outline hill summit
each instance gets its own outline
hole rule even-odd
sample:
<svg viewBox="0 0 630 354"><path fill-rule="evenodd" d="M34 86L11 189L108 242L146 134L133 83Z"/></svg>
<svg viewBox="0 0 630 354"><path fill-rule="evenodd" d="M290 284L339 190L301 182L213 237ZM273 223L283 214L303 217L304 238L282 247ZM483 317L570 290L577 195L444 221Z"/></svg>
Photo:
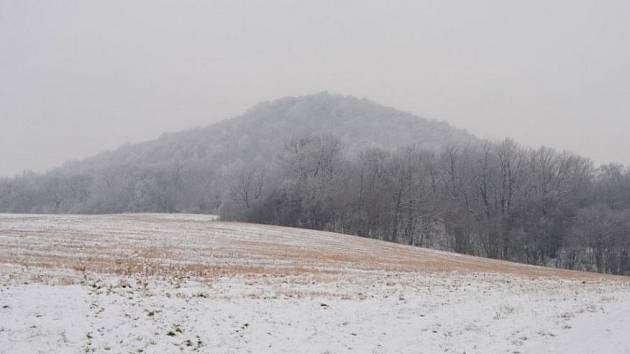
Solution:
<svg viewBox="0 0 630 354"><path fill-rule="evenodd" d="M170 161L182 162L200 160L211 162L217 167L234 160L269 159L288 141L293 138L330 134L339 139L347 150L354 151L369 147L389 149L411 146L427 150L438 150L448 145L474 142L476 138L465 131L436 120L430 120L367 100L339 94L320 93L297 97L287 97L255 105L243 114L208 126L175 133L167 133L157 139L143 143L126 145L112 152L104 153L88 159L67 163L65 167L86 172L103 163L119 164L130 163L134 164L159 163Z"/></svg>

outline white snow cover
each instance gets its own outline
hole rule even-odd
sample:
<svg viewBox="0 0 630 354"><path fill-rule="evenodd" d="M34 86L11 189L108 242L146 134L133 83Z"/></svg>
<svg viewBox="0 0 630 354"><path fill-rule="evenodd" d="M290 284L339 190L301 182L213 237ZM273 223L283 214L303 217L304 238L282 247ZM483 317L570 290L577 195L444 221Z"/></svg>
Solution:
<svg viewBox="0 0 630 354"><path fill-rule="evenodd" d="M0 353L175 353L180 352L235 353L630 353L630 283L624 278L556 271L406 247L331 233L214 221L213 217L142 215L98 216L32 216L0 215ZM119 263L128 258L134 263ZM135 261L147 265L138 268Z"/></svg>

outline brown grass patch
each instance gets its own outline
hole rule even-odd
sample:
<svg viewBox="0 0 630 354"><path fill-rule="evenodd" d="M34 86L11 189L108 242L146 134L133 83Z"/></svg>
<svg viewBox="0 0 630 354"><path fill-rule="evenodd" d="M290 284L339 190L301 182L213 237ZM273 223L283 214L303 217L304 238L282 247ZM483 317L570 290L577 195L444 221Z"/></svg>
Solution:
<svg viewBox="0 0 630 354"><path fill-rule="evenodd" d="M0 263L13 264L28 267L70 269L83 274L90 272L124 275L167 276L191 276L205 278L220 276L263 277L283 277L308 275L315 281L329 281L337 279L348 271L408 272L417 273L437 272L490 273L507 273L530 277L554 277L596 280L602 279L628 281L629 277L624 277L523 265L507 262L435 251L345 235L274 226L224 222L202 222L191 220L162 219L157 215L132 215L112 216L81 217L83 228L75 228L71 222L64 231L51 231L47 223L55 222L54 216L24 218L13 226L11 219L3 219L2 229L7 231L0 233ZM144 226L135 229L130 221L137 221ZM25 221L29 222L28 230L19 229ZM182 240L172 239L178 235L186 236ZM145 227L147 223L160 227ZM85 235L85 225L91 232ZM107 225L101 231L98 225Z"/></svg>

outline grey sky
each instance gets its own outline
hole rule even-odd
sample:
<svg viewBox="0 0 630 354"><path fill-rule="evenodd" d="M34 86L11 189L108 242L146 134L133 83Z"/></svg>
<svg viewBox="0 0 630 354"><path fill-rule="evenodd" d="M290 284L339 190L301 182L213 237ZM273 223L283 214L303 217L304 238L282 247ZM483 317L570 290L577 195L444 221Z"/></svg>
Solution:
<svg viewBox="0 0 630 354"><path fill-rule="evenodd" d="M371 98L380 103L445 121L485 138L512 137L530 146L545 145L571 150L600 161L630 162L630 0L580 1L269 1L50 1L0 0L0 175L10 175L26 169L46 170L68 159L83 157L124 144L153 138L164 132L204 125L236 115L257 102L285 96L327 91Z"/></svg>

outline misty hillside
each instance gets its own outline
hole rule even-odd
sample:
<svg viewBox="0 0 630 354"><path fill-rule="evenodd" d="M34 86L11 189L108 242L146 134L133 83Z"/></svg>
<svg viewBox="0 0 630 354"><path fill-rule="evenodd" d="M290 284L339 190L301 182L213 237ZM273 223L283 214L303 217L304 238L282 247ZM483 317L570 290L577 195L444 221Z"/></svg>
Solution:
<svg viewBox="0 0 630 354"><path fill-rule="evenodd" d="M225 219L339 232L406 244L526 263L621 274L630 274L630 170L618 165L595 166L588 158L547 148L528 148L508 139L498 142L480 140L448 125L347 96L319 94L310 96L282 99L257 105L241 116L202 128L164 135L156 140L127 146L80 161L70 162L46 174L27 173L12 179L0 179L0 212L19 213L107 213L140 212L218 214Z"/></svg>
<svg viewBox="0 0 630 354"><path fill-rule="evenodd" d="M450 144L465 144L476 140L473 136L444 122L429 120L366 100L347 96L322 93L301 97L287 97L256 105L240 116L200 128L174 133L167 133L157 139L143 143L126 145L112 152L103 153L91 158L66 163L60 171L87 172L110 164L119 165L144 165L169 162L211 161L217 168L238 159L247 160L258 158L271 159L287 141L293 138L331 134L338 138L348 151L356 151L366 147L378 147L388 149L411 146L423 149L438 150Z"/></svg>

